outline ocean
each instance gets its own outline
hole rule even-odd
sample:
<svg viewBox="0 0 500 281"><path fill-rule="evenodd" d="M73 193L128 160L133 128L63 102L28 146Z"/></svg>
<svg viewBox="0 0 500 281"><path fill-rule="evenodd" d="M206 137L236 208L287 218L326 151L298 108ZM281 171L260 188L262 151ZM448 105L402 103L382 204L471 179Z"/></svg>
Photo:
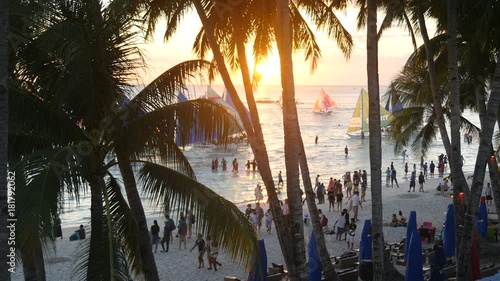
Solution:
<svg viewBox="0 0 500 281"><path fill-rule="evenodd" d="M350 138L346 133L362 86L319 86L296 86L297 108L302 135L312 180L319 174L321 182L327 183L330 177L339 178L347 171L361 170L365 169L369 174L369 139ZM196 179L236 205L255 201L254 189L257 184L263 185L258 171L247 171L245 167L247 160L252 161L254 158L250 147L230 148L226 150L216 147L185 147L184 151L196 174ZM286 184L286 177L284 157L284 138L281 106L275 103L259 103L258 108L271 168L276 182L278 173L281 170ZM77 203L71 198L65 199L65 211L61 216L64 227L90 223L90 194L84 194ZM382 164L383 170L393 162L398 174L398 181L405 184L403 156L394 153L394 141L387 136L382 137ZM338 105L330 115L313 115L312 108L322 88L326 90ZM465 160L463 168L466 174L472 174L479 142L474 141L470 144L462 142L462 154ZM269 86L261 85L255 95L257 99L268 99L277 101L281 95L281 86ZM436 139L424 160L430 164L431 160L437 163L438 155L446 153L440 139ZM161 206L152 205L147 197L144 197L144 206L147 217L158 216L162 211ZM407 160L410 172L414 163L419 167L420 155L407 147ZM203 95L206 87L194 86L188 96L194 98ZM466 112L462 115L478 126L479 122L478 115L472 112ZM239 165L239 173L231 173L231 162L236 157ZM219 161L219 168L217 172L211 172L211 161L217 157ZM228 161L228 171L222 171L220 163L223 157ZM223 86L212 86L222 96ZM344 149L347 145L350 154L345 158ZM238 87L240 95L244 101L242 87ZM381 87L381 94L385 93L388 87ZM282 192L280 199L286 198L286 192ZM314 144L316 135L318 136L318 144ZM265 188L263 188L264 198L267 198ZM115 169L114 174L120 174Z"/></svg>

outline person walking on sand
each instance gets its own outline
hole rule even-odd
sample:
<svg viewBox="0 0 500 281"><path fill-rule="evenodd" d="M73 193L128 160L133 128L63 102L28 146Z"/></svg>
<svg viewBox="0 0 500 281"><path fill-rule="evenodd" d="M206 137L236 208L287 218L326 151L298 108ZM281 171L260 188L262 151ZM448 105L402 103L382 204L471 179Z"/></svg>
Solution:
<svg viewBox="0 0 500 281"><path fill-rule="evenodd" d="M346 146L344 150L345 152L345 156L347 159L348 153L348 147Z"/></svg>
<svg viewBox="0 0 500 281"><path fill-rule="evenodd" d="M178 234L177 234L179 238L179 250L181 250L182 246L183 243L184 245L184 249L186 249L186 242L187 228L187 224L184 216L181 216L180 219L178 226Z"/></svg>
<svg viewBox="0 0 500 281"><path fill-rule="evenodd" d="M408 150L403 150L402 154L403 160L404 163L406 159L407 156L408 158L407 151Z"/></svg>
<svg viewBox="0 0 500 281"><path fill-rule="evenodd" d="M397 174L395 169L392 169L391 174L391 186L392 188L395 181L397 188L399 188L399 186L397 180Z"/></svg>
<svg viewBox="0 0 500 281"><path fill-rule="evenodd" d="M167 214L164 224L163 235L161 242L161 244L162 250L159 252L168 252L169 250L170 239L172 230L176 229L175 228L175 225L172 219L171 220ZM165 246L165 242L166 244L166 249Z"/></svg>
<svg viewBox="0 0 500 281"><path fill-rule="evenodd" d="M261 228L262 224L262 221L264 217L264 211L262 207L260 207L260 203L256 203L256 206L255 211L257 215L258 221L258 232L260 233Z"/></svg>
<svg viewBox="0 0 500 281"><path fill-rule="evenodd" d="M388 187L390 182L392 172L391 171L389 167L387 167L386 174L386 187Z"/></svg>
<svg viewBox="0 0 500 281"><path fill-rule="evenodd" d="M157 250L159 242L159 236L160 228L157 222L157 220L154 220L154 224L152 225L150 231L151 229L151 238L152 236L151 242L152 240L152 246L155 246L154 253L157 253Z"/></svg>
<svg viewBox="0 0 500 281"><path fill-rule="evenodd" d="M410 183L408 192L410 192L413 187L413 192L415 192L416 178L416 176L414 172L412 172L410 179Z"/></svg>
<svg viewBox="0 0 500 281"><path fill-rule="evenodd" d="M213 265L214 270L217 271L217 265L221 266L221 264L217 261L218 253L218 245L217 241L213 241L211 247L211 251L208 259L209 263L209 266L208 270L211 270Z"/></svg>
<svg viewBox="0 0 500 281"><path fill-rule="evenodd" d="M202 234L198 234L198 237L196 241L195 240L195 245L191 248L190 252L192 252L193 249L198 246L198 249L199 253L198 258L199 264L198 269L202 267L204 267L204 261L203 257L205 252L205 241L202 237Z"/></svg>
<svg viewBox="0 0 500 281"><path fill-rule="evenodd" d="M356 229L357 227L356 222L354 218L352 218L347 231L347 240L348 250L353 250L354 245L354 241L356 233Z"/></svg>
<svg viewBox="0 0 500 281"><path fill-rule="evenodd" d="M268 209L265 215L266 228L269 235L270 234L271 234L273 218L272 214L271 209Z"/></svg>
<svg viewBox="0 0 500 281"><path fill-rule="evenodd" d="M424 189L425 177L423 173L421 172L418 178L419 186L419 192L425 192Z"/></svg>

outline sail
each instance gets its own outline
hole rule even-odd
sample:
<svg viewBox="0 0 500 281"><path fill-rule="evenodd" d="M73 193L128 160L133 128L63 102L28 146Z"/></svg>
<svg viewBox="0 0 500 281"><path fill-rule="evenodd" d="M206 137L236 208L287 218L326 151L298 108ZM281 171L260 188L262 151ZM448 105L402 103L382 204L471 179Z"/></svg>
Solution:
<svg viewBox="0 0 500 281"><path fill-rule="evenodd" d="M395 94L391 94L388 99L384 108L392 114L394 115L395 113L396 112L404 108L403 105L399 99L399 96Z"/></svg>
<svg viewBox="0 0 500 281"><path fill-rule="evenodd" d="M359 131L368 132L369 130L369 98L367 90L362 89L359 97L352 117L347 132L350 133ZM389 126L394 118L392 114L387 110L384 107L380 106L380 122L381 128L385 128Z"/></svg>
<svg viewBox="0 0 500 281"><path fill-rule="evenodd" d="M320 95L319 95L313 108L314 113L321 113L325 112L326 113L331 112L331 109L338 106L337 105L335 101L334 101L324 89L321 89Z"/></svg>
<svg viewBox="0 0 500 281"><path fill-rule="evenodd" d="M210 86L208 84L207 89L207 90L205 94L202 98L203 98L211 100L218 100L216 101L222 100L221 96Z"/></svg>
<svg viewBox="0 0 500 281"><path fill-rule="evenodd" d="M236 112L237 112L236 108L227 90L224 90L223 97L224 97L224 101ZM249 120L250 120L250 124L252 124L252 120L251 115L247 107L245 107L245 111ZM242 122L241 119L237 113L235 115L238 119L240 123L242 128L243 128Z"/></svg>

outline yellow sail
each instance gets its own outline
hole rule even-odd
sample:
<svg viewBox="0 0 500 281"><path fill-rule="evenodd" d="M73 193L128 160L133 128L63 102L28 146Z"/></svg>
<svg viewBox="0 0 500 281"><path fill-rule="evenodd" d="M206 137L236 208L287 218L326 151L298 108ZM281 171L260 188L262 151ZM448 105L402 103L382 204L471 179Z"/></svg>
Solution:
<svg viewBox="0 0 500 281"><path fill-rule="evenodd" d="M352 117L348 128L347 133L358 132L356 131L369 132L369 98L368 94L366 90L362 89L360 94ZM394 116L382 106L380 106L380 122L381 128L385 128L389 126L394 118Z"/></svg>

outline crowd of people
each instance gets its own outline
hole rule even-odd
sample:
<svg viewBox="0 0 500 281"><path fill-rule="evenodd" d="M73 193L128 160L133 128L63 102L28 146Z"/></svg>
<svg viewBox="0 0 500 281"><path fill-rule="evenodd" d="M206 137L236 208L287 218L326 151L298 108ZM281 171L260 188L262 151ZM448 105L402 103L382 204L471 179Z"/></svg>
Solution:
<svg viewBox="0 0 500 281"><path fill-rule="evenodd" d="M245 165L246 169L246 170L251 171L249 170L256 171L257 169L257 163L255 159L251 161L249 159ZM211 168L213 172L217 172L219 168L219 160L217 156L216 158L212 160L211 164ZM239 166L239 164L237 158L234 158L232 162L232 171L234 172L238 172ZM227 171L227 160L224 158L222 158L221 163L222 171Z"/></svg>

